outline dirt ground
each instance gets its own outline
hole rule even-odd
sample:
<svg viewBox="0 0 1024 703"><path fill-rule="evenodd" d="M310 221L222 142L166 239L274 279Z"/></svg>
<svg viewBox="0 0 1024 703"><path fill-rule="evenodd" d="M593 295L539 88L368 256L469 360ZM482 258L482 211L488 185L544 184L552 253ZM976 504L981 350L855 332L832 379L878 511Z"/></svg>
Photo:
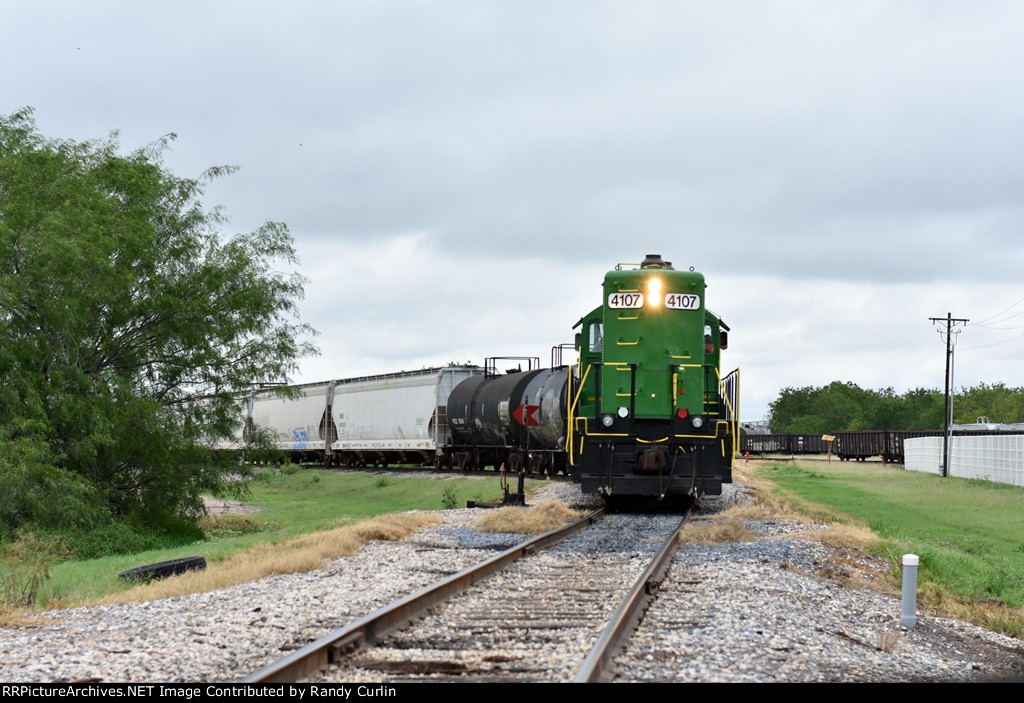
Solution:
<svg viewBox="0 0 1024 703"><path fill-rule="evenodd" d="M226 515L249 514L261 511L261 509L255 506L245 504L237 501L209 496L203 496L204 505L210 515Z"/></svg>

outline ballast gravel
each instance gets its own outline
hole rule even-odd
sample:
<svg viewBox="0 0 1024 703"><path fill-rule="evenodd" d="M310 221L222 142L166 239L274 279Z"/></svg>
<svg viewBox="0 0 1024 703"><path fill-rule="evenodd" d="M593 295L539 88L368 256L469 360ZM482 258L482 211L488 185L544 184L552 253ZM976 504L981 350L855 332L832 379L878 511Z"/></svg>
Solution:
<svg viewBox="0 0 1024 703"><path fill-rule="evenodd" d="M585 530L523 559L473 585L402 630L344 660L316 682L378 683L435 681L482 682L558 682L571 680L621 599L679 523L679 515L616 515L608 515Z"/></svg>
<svg viewBox="0 0 1024 703"><path fill-rule="evenodd" d="M960 682L1024 677L1024 649L1021 642L962 622L919 614L917 628L900 628L898 598L872 590L847 588L834 575L870 558L845 556L838 567L834 552L818 544L786 535L808 527L768 521L748 524L757 541L711 545L683 545L655 603L627 650L618 658L618 681L792 681L915 681ZM133 682L232 681L247 675L332 630L519 541L520 536L482 533L472 527L480 511L443 510L444 523L425 528L401 542L369 542L354 556L333 560L328 567L303 574L278 576L212 592L155 601L51 611L29 626L0 629L0 680L7 682ZM574 485L557 483L547 488L545 496L579 506L587 500ZM707 501L703 510L711 512L743 498L743 491L730 486L720 499Z"/></svg>

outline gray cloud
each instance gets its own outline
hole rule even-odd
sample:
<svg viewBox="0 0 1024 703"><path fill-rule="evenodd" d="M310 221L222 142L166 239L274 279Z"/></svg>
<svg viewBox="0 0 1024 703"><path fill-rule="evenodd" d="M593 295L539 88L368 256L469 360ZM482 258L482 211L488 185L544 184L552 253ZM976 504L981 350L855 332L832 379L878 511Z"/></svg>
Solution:
<svg viewBox="0 0 1024 703"><path fill-rule="evenodd" d="M125 148L135 148L174 130L180 136L167 161L177 173L194 176L211 164L238 164L241 171L208 187L209 202L224 204L235 230L250 230L268 218L289 222L313 282L306 312L330 354L304 367L304 374L345 375L330 366L387 371L390 364L487 353L492 341L510 337L540 353L571 336L565 328L599 300L597 286L606 267L653 252L708 273L713 307L735 326L735 353L746 360L762 408L781 385L844 379L871 384L942 384L934 375L934 335L925 319L949 309L961 317L1016 301L1024 245L1021 195L1024 7L1016 3L902 2L520 2L105 2L0 3L0 61L8 68L0 112L32 104L45 134L84 140L119 128ZM967 353L960 379L1024 381L1012 363L1020 341ZM499 284L516 278L521 286L546 291L542 301L509 301ZM367 278L364 256L392 256L390 274ZM872 304L854 315L846 301L856 291L865 291ZM356 309L343 293L381 293ZM969 330L984 345L1012 336L981 338L999 331ZM801 359L780 351L799 338ZM417 254L396 258L395 246Z"/></svg>

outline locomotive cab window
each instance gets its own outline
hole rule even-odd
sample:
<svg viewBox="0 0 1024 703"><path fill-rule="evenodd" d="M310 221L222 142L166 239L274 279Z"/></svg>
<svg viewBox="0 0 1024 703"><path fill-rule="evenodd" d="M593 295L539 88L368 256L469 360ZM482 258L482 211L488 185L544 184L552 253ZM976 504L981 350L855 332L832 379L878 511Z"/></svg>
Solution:
<svg viewBox="0 0 1024 703"><path fill-rule="evenodd" d="M595 320L590 323L588 334L589 340L588 351L594 353L601 352L603 348L603 322L599 320Z"/></svg>
<svg viewBox="0 0 1024 703"><path fill-rule="evenodd" d="M705 323L704 330L704 351L709 354L715 352L711 325Z"/></svg>

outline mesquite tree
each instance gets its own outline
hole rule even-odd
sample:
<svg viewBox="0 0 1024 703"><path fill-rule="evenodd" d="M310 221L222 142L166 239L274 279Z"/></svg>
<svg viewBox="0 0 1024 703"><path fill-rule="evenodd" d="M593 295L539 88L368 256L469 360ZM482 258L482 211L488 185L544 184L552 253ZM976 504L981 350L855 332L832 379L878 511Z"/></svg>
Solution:
<svg viewBox="0 0 1024 703"><path fill-rule="evenodd" d="M201 492L220 490L241 468L212 451L212 442L238 433L240 395L259 382L282 382L302 355L313 351L308 339L312 331L294 316L305 282L299 275L278 270L296 265L292 239L285 225L270 221L252 233L226 237L220 212L204 208L199 201L204 183L231 170L213 168L197 180L170 174L161 159L174 135L124 156L114 135L102 141L76 142L42 137L28 109L0 118L0 482L0 530L8 532L24 523L75 525L122 515L169 518L199 507Z"/></svg>

